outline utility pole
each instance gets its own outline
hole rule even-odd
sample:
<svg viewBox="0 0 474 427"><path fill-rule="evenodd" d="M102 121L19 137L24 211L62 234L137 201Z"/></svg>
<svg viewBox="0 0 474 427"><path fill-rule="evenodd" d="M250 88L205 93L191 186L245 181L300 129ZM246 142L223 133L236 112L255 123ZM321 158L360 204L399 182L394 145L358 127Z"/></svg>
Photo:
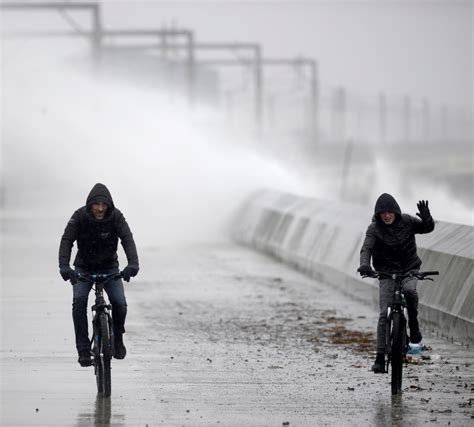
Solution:
<svg viewBox="0 0 474 427"><path fill-rule="evenodd" d="M92 48L94 60L99 62L101 53L102 39L102 35L103 31L101 23L101 11L98 6L93 9L93 31L92 42L93 48Z"/></svg>
<svg viewBox="0 0 474 427"><path fill-rule="evenodd" d="M332 130L334 141L340 140L340 142L344 142L346 134L345 130L346 108L346 91L344 87L337 87L334 92L333 99L332 127Z"/></svg>
<svg viewBox="0 0 474 427"><path fill-rule="evenodd" d="M318 67L318 63L314 60L307 60L310 68L311 94L311 128L313 137L316 142L319 141L319 110L318 112L319 104L319 96Z"/></svg>
<svg viewBox="0 0 474 427"><path fill-rule="evenodd" d="M196 74L195 69L195 44L194 33L191 31L189 31L187 39L188 41L188 50L187 67L188 73L187 77L188 85L188 95L190 104L193 109L195 102L195 89L196 83L195 78Z"/></svg>
<svg viewBox="0 0 474 427"><path fill-rule="evenodd" d="M254 70L255 78L255 118L257 125L257 130L260 138L262 130L263 112L263 81L262 58L262 50L260 45L256 45L255 56Z"/></svg>

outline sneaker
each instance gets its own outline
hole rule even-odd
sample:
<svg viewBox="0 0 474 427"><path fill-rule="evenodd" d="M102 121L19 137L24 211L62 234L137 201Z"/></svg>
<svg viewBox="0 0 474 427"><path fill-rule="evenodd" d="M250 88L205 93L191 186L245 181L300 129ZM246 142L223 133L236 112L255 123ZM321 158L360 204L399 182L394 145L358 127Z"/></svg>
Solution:
<svg viewBox="0 0 474 427"><path fill-rule="evenodd" d="M91 354L89 350L84 350L77 353L79 354L78 361L81 367L87 367L92 366L92 363Z"/></svg>
<svg viewBox="0 0 474 427"><path fill-rule="evenodd" d="M113 357L116 359L124 359L126 355L126 349L124 345L123 340L122 334L115 336L114 343L115 346L114 353Z"/></svg>
<svg viewBox="0 0 474 427"><path fill-rule="evenodd" d="M374 365L372 366L371 370L375 373L386 373L385 368L385 357L384 353L377 353L377 354Z"/></svg>

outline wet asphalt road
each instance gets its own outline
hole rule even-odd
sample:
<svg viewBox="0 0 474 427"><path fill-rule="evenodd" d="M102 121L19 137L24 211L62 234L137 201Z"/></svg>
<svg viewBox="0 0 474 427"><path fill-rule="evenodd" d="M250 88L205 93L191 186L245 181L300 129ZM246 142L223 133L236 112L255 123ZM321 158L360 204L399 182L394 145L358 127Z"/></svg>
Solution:
<svg viewBox="0 0 474 427"><path fill-rule="evenodd" d="M142 274L132 283L126 286L129 309L125 339L129 354L125 360L113 362L112 398L97 398L92 368L79 368L74 350L69 285L57 278L55 262L45 268L31 244L27 253L21 240L7 238L4 246L2 292L2 389L1 426L89 426L222 425L226 426L401 425L473 425L474 370L472 350L440 340L426 333L424 343L433 349L414 359L404 372L404 391L401 398L390 397L389 375L375 375L370 372L376 316L373 310L262 255L248 249L228 244L171 249L149 247L141 251ZM56 253L57 247L52 243L42 249L43 257Z"/></svg>

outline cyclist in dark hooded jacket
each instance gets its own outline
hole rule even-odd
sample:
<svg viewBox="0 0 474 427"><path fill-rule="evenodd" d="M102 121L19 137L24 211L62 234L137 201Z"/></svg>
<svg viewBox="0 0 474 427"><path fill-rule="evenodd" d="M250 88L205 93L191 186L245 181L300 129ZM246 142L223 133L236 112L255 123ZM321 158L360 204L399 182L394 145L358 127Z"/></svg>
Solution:
<svg viewBox="0 0 474 427"><path fill-rule="evenodd" d="M375 270L389 272L405 272L419 270L422 262L417 253L415 234L422 234L431 232L434 228L434 222L429 211L428 202L420 201L417 205L420 219L402 213L397 202L390 194L384 193L377 200L372 221L367 230L365 239L360 252L360 266L358 270L361 275L370 275L373 271L371 267L371 259ZM395 281L389 277L379 280L379 292L380 312L377 329L377 355L372 370L376 373L385 373L384 359L386 334L386 312L394 294ZM410 339L411 343L419 343L422 339L417 318L418 312L418 296L416 288L417 280L411 278L404 281L404 291L406 298L409 319Z"/></svg>
<svg viewBox="0 0 474 427"><path fill-rule="evenodd" d="M81 366L91 366L90 344L88 331L87 310L88 298L92 285L89 281L78 279L79 274L105 273L110 274L119 272L119 265L117 251L119 238L127 258L128 264L121 273L123 279L127 282L138 273L139 269L138 255L132 233L122 213L115 207L110 193L105 185L97 183L90 192L87 198L86 205L75 211L68 223L61 239L59 251L59 267L61 276L65 281L70 280L73 286L73 318L76 340L76 346L79 356L78 360ZM127 310L127 306L123 284L120 278L108 280L105 285L105 289L108 295L112 306L115 343L115 358L120 359L125 358L126 352L122 336L125 331L124 327ZM70 261L72 248L75 241L77 242L77 254L74 261L75 270L70 267Z"/></svg>

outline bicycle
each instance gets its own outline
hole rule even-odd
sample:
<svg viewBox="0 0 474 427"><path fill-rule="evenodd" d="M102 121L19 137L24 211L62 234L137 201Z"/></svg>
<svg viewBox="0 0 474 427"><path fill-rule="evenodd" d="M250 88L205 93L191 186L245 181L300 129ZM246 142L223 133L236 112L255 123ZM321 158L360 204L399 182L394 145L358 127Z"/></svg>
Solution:
<svg viewBox="0 0 474 427"><path fill-rule="evenodd" d="M114 337L111 311L112 307L105 299L103 292L105 283L109 280L122 276L119 272L111 274L79 274L79 279L92 281L95 293L95 303L92 307L93 315L92 323L93 327L93 333L91 341L91 350L93 358L94 374L95 372L98 393L108 397L111 395L111 360L114 354Z"/></svg>
<svg viewBox="0 0 474 427"><path fill-rule="evenodd" d="M419 280L434 280L426 276L434 275L438 275L439 271L428 271L422 272L418 271L404 272L392 272L374 271L373 274L362 275L363 279L368 277L381 279L386 278L392 278L395 282L395 288L392 303L387 309L386 342L385 354L386 356L386 373L391 365L391 389L392 395L401 394L403 364L408 348L407 321L407 308L405 298L403 291L403 280L407 278L415 278Z"/></svg>

